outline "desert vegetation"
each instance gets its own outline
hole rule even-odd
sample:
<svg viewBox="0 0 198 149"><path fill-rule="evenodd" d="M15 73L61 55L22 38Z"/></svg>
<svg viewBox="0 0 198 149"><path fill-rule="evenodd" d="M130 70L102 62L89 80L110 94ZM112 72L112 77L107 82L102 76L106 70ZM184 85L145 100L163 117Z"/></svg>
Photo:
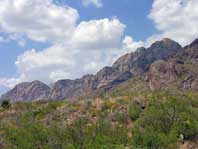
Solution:
<svg viewBox="0 0 198 149"><path fill-rule="evenodd" d="M150 149L167 148L177 148L183 144L188 143L192 146L196 146L198 137L198 93L186 93L174 94L162 91L154 92L150 92L131 94L130 93L125 96L106 96L102 98L90 99L81 99L58 101L52 101L46 102L42 101L32 102L20 102L13 104L8 108L7 102L3 102L0 111L0 146L7 148L18 148L23 149L31 148L35 149L39 148L46 149L54 148L79 149L83 148L87 149L98 148L116 148L120 149L125 148L146 148Z"/></svg>

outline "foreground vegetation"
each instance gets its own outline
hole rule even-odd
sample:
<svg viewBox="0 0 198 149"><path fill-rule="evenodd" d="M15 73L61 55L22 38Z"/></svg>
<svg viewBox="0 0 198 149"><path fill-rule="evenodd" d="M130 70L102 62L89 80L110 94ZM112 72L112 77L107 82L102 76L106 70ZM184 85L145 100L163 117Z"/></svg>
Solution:
<svg viewBox="0 0 198 149"><path fill-rule="evenodd" d="M98 149L102 148L107 149L120 149L129 148L134 149L143 148L154 149L165 148L172 149L177 148L186 143L190 144L193 147L197 147L198 135L198 94L194 93L186 93L172 94L168 92L157 91L159 92L146 92L142 93L132 93L121 96L116 95L112 96L106 96L102 98L90 99L78 99L74 100L42 102L41 101L30 103L17 103L10 105L6 102L2 103L2 107L0 109L0 148L21 149L39 149L37 148L46 149L93 149L91 148Z"/></svg>

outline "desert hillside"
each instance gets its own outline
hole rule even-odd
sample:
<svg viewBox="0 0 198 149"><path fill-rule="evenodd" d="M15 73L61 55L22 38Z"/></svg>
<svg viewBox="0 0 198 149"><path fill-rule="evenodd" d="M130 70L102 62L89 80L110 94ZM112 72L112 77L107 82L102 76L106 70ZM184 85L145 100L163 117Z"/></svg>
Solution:
<svg viewBox="0 0 198 149"><path fill-rule="evenodd" d="M196 149L198 145L197 139L198 129L198 99L197 101L198 95L196 92L179 92L157 91L141 91L131 92L130 89L133 89L133 84L131 87L131 82L138 82L131 79L129 84L126 83L121 85L116 89L107 95L99 96L94 99L77 98L72 100L52 101L20 102L13 104L9 104L3 101L0 110L0 144L1 148L64 148L68 149L85 148L113 148L111 149L117 148L121 149L128 148L149 148L153 149L166 148Z"/></svg>

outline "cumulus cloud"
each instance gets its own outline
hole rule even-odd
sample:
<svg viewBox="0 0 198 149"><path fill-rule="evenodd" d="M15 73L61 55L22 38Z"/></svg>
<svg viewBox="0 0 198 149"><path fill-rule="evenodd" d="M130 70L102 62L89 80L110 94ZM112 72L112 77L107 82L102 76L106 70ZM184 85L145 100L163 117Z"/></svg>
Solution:
<svg viewBox="0 0 198 149"><path fill-rule="evenodd" d="M124 24L120 22L117 18L111 19L92 20L87 22L82 22L76 27L73 35L70 41L60 42L55 43L50 47L41 51L38 51L34 49L27 51L19 56L18 57L16 63L17 70L19 77L15 79L13 78L4 80L4 87L6 83L8 87L12 87L19 82L26 81L39 80L43 81L47 83L53 82L59 79L71 78L69 79L79 78L88 73L92 74L97 72L98 70L107 65L111 65L114 60L126 52L133 51L139 43L134 42L131 37L127 36L131 41L122 43L122 38L125 26Z"/></svg>
<svg viewBox="0 0 198 149"><path fill-rule="evenodd" d="M149 16L154 22L156 27L156 28L162 33L151 36L148 40L153 41L160 38L167 37L171 38L179 42L183 45L185 45L192 41L196 38L198 37L198 1L196 0L154 0L151 12Z"/></svg>
<svg viewBox="0 0 198 149"><path fill-rule="evenodd" d="M132 52L134 52L137 48L142 47L145 45L143 41L139 41L137 42L133 40L135 39L131 38L133 37L127 36L123 39L122 44L123 42L123 49L127 49L127 51Z"/></svg>
<svg viewBox="0 0 198 149"><path fill-rule="evenodd" d="M125 25L121 23L118 19L114 18L110 20L106 18L104 19L99 20L95 20L87 21L89 22L84 21L79 24L75 30L74 34L72 38L71 43L75 46L74 48L92 49L101 49L114 48L118 48L120 45L121 38L123 34L125 27Z"/></svg>
<svg viewBox="0 0 198 149"><path fill-rule="evenodd" d="M82 2L84 6L88 6L92 4L96 6L98 8L104 6L102 4L102 0L82 0Z"/></svg>
<svg viewBox="0 0 198 149"><path fill-rule="evenodd" d="M68 6L59 6L54 4L52 0L14 0L16 1L10 0L1 0L0 3L0 30L10 34L13 33L24 34L31 39L35 41L37 41L44 42L49 40L52 41L56 40L61 40L66 38L70 38L70 36L75 28L76 22L79 16L77 10L74 9Z"/></svg>
<svg viewBox="0 0 198 149"><path fill-rule="evenodd" d="M55 81L59 79L71 78L78 78L82 76L84 74L90 73L94 73L100 68L106 65L107 64L111 64L112 60L119 51L115 49L105 50L92 50L86 51L79 49L70 49L63 44L58 44L42 51L38 51L34 50L26 51L23 55L19 56L16 62L17 67L20 75L20 79L23 80L27 81L37 79L41 80L47 83Z"/></svg>

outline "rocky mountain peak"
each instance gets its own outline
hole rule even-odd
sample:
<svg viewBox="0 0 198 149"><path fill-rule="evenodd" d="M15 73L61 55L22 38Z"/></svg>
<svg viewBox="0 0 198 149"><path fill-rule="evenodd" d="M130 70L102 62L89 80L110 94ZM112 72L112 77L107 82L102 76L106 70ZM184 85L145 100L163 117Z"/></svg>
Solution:
<svg viewBox="0 0 198 149"><path fill-rule="evenodd" d="M161 41L165 43L178 43L173 40L169 38L163 38Z"/></svg>
<svg viewBox="0 0 198 149"><path fill-rule="evenodd" d="M27 82L21 83L17 85L11 90L7 93L1 96L2 99L11 100L12 102L23 101L42 100L48 100L48 96L50 92L50 88L45 84L39 81L35 81L31 82Z"/></svg>
<svg viewBox="0 0 198 149"><path fill-rule="evenodd" d="M162 40L154 42L151 46L150 49L163 48L167 48L167 50L171 49L175 48L173 49L177 48L181 49L182 48L181 45L176 42L175 41L168 38L163 38Z"/></svg>
<svg viewBox="0 0 198 149"><path fill-rule="evenodd" d="M158 41L157 41L151 45L148 49L144 48L140 48L138 49L134 52L127 54L118 59L112 66L122 72L129 71L135 76L140 75L149 69L149 66L155 61L161 59L166 59L175 54L182 49L181 45L180 45L176 42L170 39L166 38L162 39L164 40Z"/></svg>

